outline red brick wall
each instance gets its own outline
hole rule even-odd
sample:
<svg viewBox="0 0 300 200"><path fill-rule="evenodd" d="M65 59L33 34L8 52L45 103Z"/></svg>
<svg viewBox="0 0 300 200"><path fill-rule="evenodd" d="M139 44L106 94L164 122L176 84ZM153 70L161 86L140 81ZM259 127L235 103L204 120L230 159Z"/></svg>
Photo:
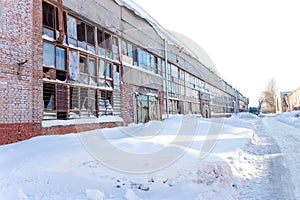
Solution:
<svg viewBox="0 0 300 200"><path fill-rule="evenodd" d="M132 123L134 122L134 118L133 97L134 93L136 90L134 86L127 84L121 84L121 116L126 123Z"/></svg>
<svg viewBox="0 0 300 200"><path fill-rule="evenodd" d="M1 10L2 8L2 19L0 37L0 126L0 144L13 142L29 138L33 136L41 134L41 124L43 112L42 83L42 1L38 0L17 0L15 1L2 1ZM26 61L24 60L29 60L26 64L19 66L17 63Z"/></svg>
<svg viewBox="0 0 300 200"><path fill-rule="evenodd" d="M41 135L42 129L41 124L39 123L17 123L13 124L0 124L0 145L5 144L7 144L24 140L28 139L34 136Z"/></svg>

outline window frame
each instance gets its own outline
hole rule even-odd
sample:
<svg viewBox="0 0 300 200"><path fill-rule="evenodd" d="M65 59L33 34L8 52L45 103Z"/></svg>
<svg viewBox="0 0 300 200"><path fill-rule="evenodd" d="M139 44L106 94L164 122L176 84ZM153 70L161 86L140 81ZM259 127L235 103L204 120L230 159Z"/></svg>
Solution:
<svg viewBox="0 0 300 200"><path fill-rule="evenodd" d="M63 46L52 43L48 41L43 41L43 77L46 78L54 80L58 79L58 80L62 81L66 81L68 80L68 76L67 57L67 48L63 47ZM46 55L44 49L44 44L50 45L53 46L53 59L53 66L46 65L44 62L44 56ZM58 68L57 65L57 59L58 61L57 54L57 49L63 49L64 51L64 69Z"/></svg>

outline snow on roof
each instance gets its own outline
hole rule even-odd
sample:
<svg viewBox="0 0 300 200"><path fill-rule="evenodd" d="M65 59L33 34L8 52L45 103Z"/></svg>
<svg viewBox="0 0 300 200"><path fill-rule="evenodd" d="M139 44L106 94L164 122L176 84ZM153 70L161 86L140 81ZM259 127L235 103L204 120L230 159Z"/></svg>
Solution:
<svg viewBox="0 0 300 200"><path fill-rule="evenodd" d="M173 45L179 48L181 50L184 46L183 51L189 55L195 58L206 67L210 69L219 76L219 74L214 64L207 54L196 42L181 34L175 32L171 32L167 30L162 26L148 13L142 7L132 0L115 0L115 2L121 6L125 7L133 12L138 16L144 19L156 30L158 34L162 39L166 39L168 43Z"/></svg>

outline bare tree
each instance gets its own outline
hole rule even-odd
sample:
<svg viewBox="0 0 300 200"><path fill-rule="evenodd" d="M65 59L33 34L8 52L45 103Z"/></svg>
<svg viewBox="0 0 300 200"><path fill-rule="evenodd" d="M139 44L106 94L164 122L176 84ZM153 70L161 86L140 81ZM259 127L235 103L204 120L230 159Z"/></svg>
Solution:
<svg viewBox="0 0 300 200"><path fill-rule="evenodd" d="M264 103L265 99L264 95L262 95L258 97L258 112L257 110L258 114L260 114L262 105Z"/></svg>
<svg viewBox="0 0 300 200"><path fill-rule="evenodd" d="M266 104L266 106L267 110L273 113L277 112L276 111L276 92L277 90L276 85L276 81L273 79L271 79L268 83L265 91L263 92L264 96L264 101Z"/></svg>

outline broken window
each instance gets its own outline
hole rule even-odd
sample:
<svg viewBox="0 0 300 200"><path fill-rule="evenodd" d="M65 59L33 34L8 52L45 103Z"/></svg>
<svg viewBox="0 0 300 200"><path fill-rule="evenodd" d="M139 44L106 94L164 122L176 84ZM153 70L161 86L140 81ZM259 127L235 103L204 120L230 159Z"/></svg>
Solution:
<svg viewBox="0 0 300 200"><path fill-rule="evenodd" d="M70 118L80 118L85 117L96 116L96 90L92 90L85 88L70 87Z"/></svg>
<svg viewBox="0 0 300 200"><path fill-rule="evenodd" d="M84 84L88 84L88 70L87 57L82 55L80 55L79 65L80 67L80 83Z"/></svg>
<svg viewBox="0 0 300 200"><path fill-rule="evenodd" d="M54 59L54 54L55 56L54 52L55 46L52 44L45 42L43 42L43 65L47 67L53 68L55 67L54 64L55 60Z"/></svg>
<svg viewBox="0 0 300 200"><path fill-rule="evenodd" d="M73 81L77 81L80 75L79 72L79 52L75 51L69 51L69 58L70 78L71 82Z"/></svg>
<svg viewBox="0 0 300 200"><path fill-rule="evenodd" d="M127 42L123 40L122 39L121 45L122 43L121 53L124 55L128 55L127 50Z"/></svg>
<svg viewBox="0 0 300 200"><path fill-rule="evenodd" d="M80 88L80 110L87 110L88 106L87 107L88 103L87 99L88 95L88 89L86 88Z"/></svg>
<svg viewBox="0 0 300 200"><path fill-rule="evenodd" d="M105 44L106 54L105 56L110 59L112 59L112 50L111 39L111 35L107 33L104 33Z"/></svg>
<svg viewBox="0 0 300 200"><path fill-rule="evenodd" d="M128 56L132 58L133 58L133 48L132 44L128 43L128 48L127 46L128 50L127 48L128 52Z"/></svg>
<svg viewBox="0 0 300 200"><path fill-rule="evenodd" d="M45 2L43 2L43 25L53 29L55 28L55 15L56 17L55 13L54 6L51 5Z"/></svg>
<svg viewBox="0 0 300 200"><path fill-rule="evenodd" d="M103 32L101 30L97 29L97 33L98 45L98 54L102 56L105 56L105 47L104 43Z"/></svg>
<svg viewBox="0 0 300 200"><path fill-rule="evenodd" d="M112 92L108 91L100 91L99 108L99 113L100 117L102 115L109 115L113 114L112 97Z"/></svg>
<svg viewBox="0 0 300 200"><path fill-rule="evenodd" d="M90 81L90 85L94 85L95 87L97 84L97 76L96 71L97 73L96 67L96 63L95 59L90 58L89 61L89 65Z"/></svg>
<svg viewBox="0 0 300 200"><path fill-rule="evenodd" d="M157 64L157 69L156 73L160 75L162 75L162 66L163 68L162 63L162 59L159 57L158 56L156 60Z"/></svg>
<svg viewBox="0 0 300 200"><path fill-rule="evenodd" d="M118 38L114 37L112 37L112 43L113 57L114 60L118 61L120 60L119 55L119 45Z"/></svg>
<svg viewBox="0 0 300 200"><path fill-rule="evenodd" d="M55 85L51 84L45 84L44 82L43 87L43 96L44 106L44 110L51 110L51 111L55 110Z"/></svg>
<svg viewBox="0 0 300 200"><path fill-rule="evenodd" d="M48 83L44 83L43 86L43 93L44 111L44 115L43 119L66 119L69 117L67 116L68 110L68 87L65 85L52 84Z"/></svg>
<svg viewBox="0 0 300 200"><path fill-rule="evenodd" d="M62 48L50 43L44 42L43 43L43 66L44 78L52 79L56 80L57 79L63 81L65 81L67 77L66 74L66 49Z"/></svg>
<svg viewBox="0 0 300 200"><path fill-rule="evenodd" d="M110 62L105 61L101 59L99 61L99 69L98 74L99 72L98 86L103 87L112 87L113 85L113 81L112 76L113 78L113 71L112 73L113 68L113 64Z"/></svg>
<svg viewBox="0 0 300 200"><path fill-rule="evenodd" d="M139 48L138 51L138 66L139 66L145 69L149 70L150 68L150 54L147 52Z"/></svg>
<svg viewBox="0 0 300 200"><path fill-rule="evenodd" d="M90 89L88 91L88 100L87 98L88 103L87 104L89 112L89 116L93 116L95 117L97 116L96 103L96 98L97 98L96 94L96 90Z"/></svg>
<svg viewBox="0 0 300 200"><path fill-rule="evenodd" d="M106 65L105 74L106 82L105 80L105 85L106 87L110 87L111 89L112 85L112 64L107 62Z"/></svg>
<svg viewBox="0 0 300 200"><path fill-rule="evenodd" d="M51 84L48 84L44 83L43 86L43 93L44 111L44 115L43 119L56 119L56 111L55 113L56 108L55 95L55 85Z"/></svg>
<svg viewBox="0 0 300 200"><path fill-rule="evenodd" d="M79 100L79 88L74 87L70 87L70 109L73 110L79 110L80 106L78 105L80 105Z"/></svg>
<svg viewBox="0 0 300 200"><path fill-rule="evenodd" d="M104 78L105 76L105 61L101 59L99 61L99 78Z"/></svg>
<svg viewBox="0 0 300 200"><path fill-rule="evenodd" d="M138 64L138 51L136 46L133 46L133 51L132 49L133 55L133 65L137 66Z"/></svg>
<svg viewBox="0 0 300 200"><path fill-rule="evenodd" d="M115 89L116 87L120 87L120 73L119 72L120 70L118 65L114 64L114 70L113 74L114 78L114 83L113 81L114 84Z"/></svg>
<svg viewBox="0 0 300 200"><path fill-rule="evenodd" d="M87 35L86 42L89 44L94 46L95 42L94 33L94 28L92 26L86 25L86 29Z"/></svg>
<svg viewBox="0 0 300 200"><path fill-rule="evenodd" d="M65 67L66 59L66 50L64 48L56 47L56 68L62 70L66 70L66 65Z"/></svg>
<svg viewBox="0 0 300 200"><path fill-rule="evenodd" d="M44 34L54 39L55 39L55 31L54 33L56 21L55 7L45 2L43 2L43 34Z"/></svg>
<svg viewBox="0 0 300 200"><path fill-rule="evenodd" d="M71 87L70 90L70 110L71 110L70 114L70 118L79 118L86 117L97 116L96 97L96 90L92 89L82 88Z"/></svg>
<svg viewBox="0 0 300 200"><path fill-rule="evenodd" d="M132 64L137 66L138 64L138 54L137 47L130 43L131 42L127 42L123 40L122 41L122 54L129 57L127 59L127 63Z"/></svg>
<svg viewBox="0 0 300 200"><path fill-rule="evenodd" d="M64 85L57 85L57 95L56 93L57 99L56 98L57 104L57 119L66 119L68 118L67 114L68 110L68 87Z"/></svg>
<svg viewBox="0 0 300 200"><path fill-rule="evenodd" d="M94 58L83 55L80 55L79 58L79 72L78 76L76 80L74 80L75 79L77 75L75 74L77 73L75 68L74 67L71 68L70 66L71 76L71 82L72 80L74 81L72 82L83 84L97 86L97 72L96 59ZM74 59L70 60L70 64L72 63L73 66L74 66L78 65L75 62L76 57L78 58L73 52L72 54L71 54L73 58L74 55Z"/></svg>
<svg viewBox="0 0 300 200"><path fill-rule="evenodd" d="M68 16L67 18L68 22L68 40L69 44L71 44L77 47L79 47L89 51L93 53L95 53L95 44L94 31L94 27L89 25L84 22L69 15Z"/></svg>
<svg viewBox="0 0 300 200"><path fill-rule="evenodd" d="M153 73L156 73L157 69L156 68L156 57L154 55L150 54L150 68Z"/></svg>
<svg viewBox="0 0 300 200"><path fill-rule="evenodd" d="M82 41L85 42L86 35L85 34L85 24L82 22L78 20L77 21L77 37L78 41Z"/></svg>
<svg viewBox="0 0 300 200"><path fill-rule="evenodd" d="M111 67L112 64L108 62L106 64L105 74L106 78L112 78L111 69L112 65Z"/></svg>
<svg viewBox="0 0 300 200"><path fill-rule="evenodd" d="M69 14L67 19L68 21L68 36L69 44L74 44L72 45L77 46L77 22L76 18L75 18L71 16Z"/></svg>
<svg viewBox="0 0 300 200"><path fill-rule="evenodd" d="M59 28L58 13L58 9L52 5L45 2L44 1L42 5L43 9L43 34L46 35L51 38L56 39L59 37ZM66 25L66 14L64 11L63 16L63 22L62 26L65 27ZM66 30L65 28L64 30Z"/></svg>
<svg viewBox="0 0 300 200"><path fill-rule="evenodd" d="M99 66L98 70L99 68L98 72L99 78L98 86L103 87L105 87L105 61L101 59L99 61Z"/></svg>
<svg viewBox="0 0 300 200"><path fill-rule="evenodd" d="M112 37L112 35L103 31L99 29L97 29L98 48L98 54L102 56L104 56L110 59L119 60L119 49L118 40L116 37Z"/></svg>

